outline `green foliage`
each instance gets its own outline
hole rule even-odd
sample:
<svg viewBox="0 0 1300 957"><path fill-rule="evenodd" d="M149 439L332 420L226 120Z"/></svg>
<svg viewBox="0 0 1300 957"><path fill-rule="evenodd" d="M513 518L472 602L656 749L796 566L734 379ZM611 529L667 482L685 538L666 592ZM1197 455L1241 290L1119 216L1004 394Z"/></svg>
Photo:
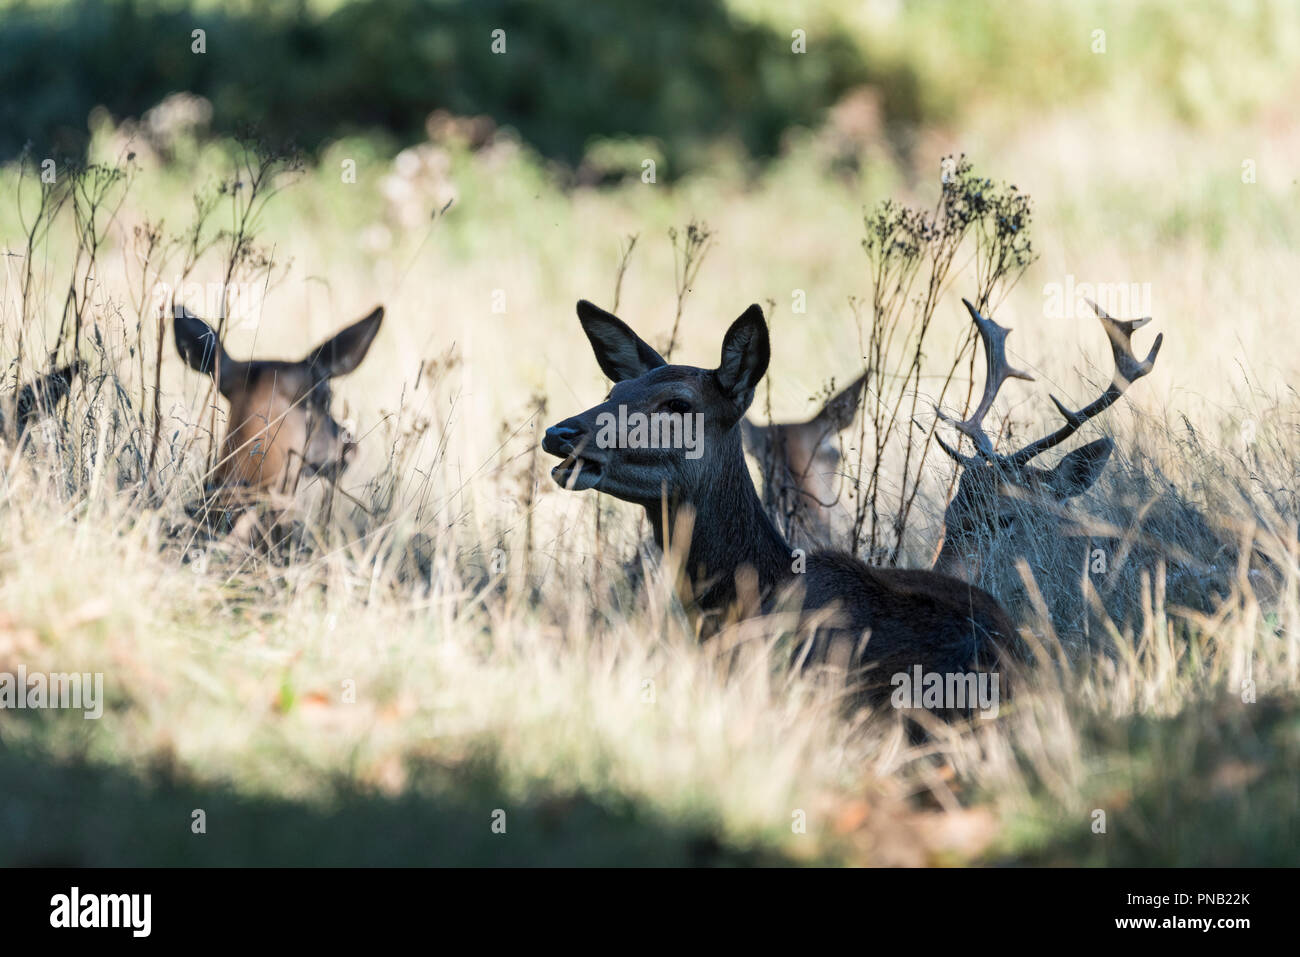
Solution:
<svg viewBox="0 0 1300 957"><path fill-rule="evenodd" d="M594 137L619 134L662 142L671 175L703 162L711 143L737 141L752 155L772 154L786 127L816 123L822 110L852 85L879 79L849 39L821 38L815 56L793 54L789 35L735 19L718 0L657 3L651 16L642 4L511 0L359 0L320 16L299 5L275 4L252 13L167 6L138 0L80 1L73 4L10 10L0 37L0 86L28 91L0 105L0 155L11 155L31 139L38 150L83 148L88 111L101 104L116 116L137 116L172 91L190 91L212 100L216 132L234 132L253 124L269 137L313 148L340 135L382 130L405 142L423 137L427 114L440 107L461 115L484 114L518 129L525 140L546 156L577 164ZM191 52L194 29L206 30L204 54ZM493 53L493 33L504 29L505 53Z"/></svg>

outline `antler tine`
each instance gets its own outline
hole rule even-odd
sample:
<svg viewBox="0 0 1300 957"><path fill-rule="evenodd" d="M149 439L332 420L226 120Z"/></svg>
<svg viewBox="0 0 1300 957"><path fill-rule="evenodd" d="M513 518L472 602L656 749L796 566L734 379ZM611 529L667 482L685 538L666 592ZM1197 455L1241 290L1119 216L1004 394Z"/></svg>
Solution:
<svg viewBox="0 0 1300 957"><path fill-rule="evenodd" d="M1135 380L1149 373L1152 369L1163 342L1163 333L1158 335L1145 360L1139 361L1132 349L1131 337L1134 331L1152 321L1152 317L1148 316L1133 320L1116 320L1090 299L1086 299L1102 323L1108 335L1116 367L1114 382L1122 391Z"/></svg>
<svg viewBox="0 0 1300 957"><path fill-rule="evenodd" d="M965 421L957 421L936 407L937 414L971 439L979 452L986 460L993 460L995 456L992 442L982 428L983 419L991 407L1002 384L1011 377L1033 381L1033 376L1024 371L1011 367L1006 358L1006 339L1011 330L1000 326L994 320L983 316L969 300L963 299L963 303L972 317L982 341L986 360L986 378L983 394L973 414ZM960 462L967 462L964 457L960 457L939 442L946 452Z"/></svg>
<svg viewBox="0 0 1300 957"><path fill-rule="evenodd" d="M978 464L981 460L975 456L966 456L956 450L947 444L937 433L934 437L942 451L955 461L964 467L970 467Z"/></svg>
<svg viewBox="0 0 1300 957"><path fill-rule="evenodd" d="M1012 464L1023 465L1042 452L1059 444L1071 436L1087 421L1103 412L1119 398L1133 381L1146 375L1151 371L1163 343L1163 333L1158 334L1146 358L1140 361L1133 352L1131 340L1133 332L1151 321L1150 316L1132 320L1116 320L1091 300L1086 300L1096 313L1108 336L1115 364L1115 372L1110 384L1097 400L1076 412L1067 408L1053 394L1050 398L1067 423L1053 433L1028 445L1010 457Z"/></svg>

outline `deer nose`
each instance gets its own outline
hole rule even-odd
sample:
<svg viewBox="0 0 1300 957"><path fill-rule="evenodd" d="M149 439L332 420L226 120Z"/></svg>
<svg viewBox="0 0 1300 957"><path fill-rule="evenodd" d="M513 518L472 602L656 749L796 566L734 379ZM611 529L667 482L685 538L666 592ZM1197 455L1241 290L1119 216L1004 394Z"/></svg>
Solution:
<svg viewBox="0 0 1300 957"><path fill-rule="evenodd" d="M543 449L548 453L560 457L567 457L573 453L577 442L585 435L585 430L573 420L567 420L547 429L542 444Z"/></svg>

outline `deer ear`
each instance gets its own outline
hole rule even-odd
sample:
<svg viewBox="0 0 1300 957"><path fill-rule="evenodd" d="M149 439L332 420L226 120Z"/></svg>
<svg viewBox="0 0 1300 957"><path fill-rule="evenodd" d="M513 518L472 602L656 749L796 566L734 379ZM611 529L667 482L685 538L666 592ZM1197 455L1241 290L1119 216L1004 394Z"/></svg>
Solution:
<svg viewBox="0 0 1300 957"><path fill-rule="evenodd" d="M620 319L585 300L577 302L577 314L594 351L598 364L607 377L615 382L636 378L653 369L667 365L667 361Z"/></svg>
<svg viewBox="0 0 1300 957"><path fill-rule="evenodd" d="M183 306L177 305L174 311L174 338L178 352L190 367L201 373L219 377L223 394L234 381L240 365L226 353L215 331L203 320L193 315Z"/></svg>
<svg viewBox="0 0 1300 957"><path fill-rule="evenodd" d="M1049 484L1058 499L1063 500L1081 494L1094 484L1106 465L1114 447L1113 441L1108 437L1090 443L1067 454L1049 474Z"/></svg>
<svg viewBox="0 0 1300 957"><path fill-rule="evenodd" d="M378 306L367 316L343 330L317 348L303 361L321 376L327 378L346 374L355 370L365 357L380 327L384 314L384 307Z"/></svg>
<svg viewBox="0 0 1300 957"><path fill-rule="evenodd" d="M863 372L857 379L830 399L815 417L813 421L833 432L839 432L851 425L855 418L858 407L864 393L868 373Z"/></svg>
<svg viewBox="0 0 1300 957"><path fill-rule="evenodd" d="M743 414L752 402L755 388L765 373L770 359L769 337L761 308L756 304L749 307L732 325L726 333L722 347L720 365L715 374L723 393L735 403L739 414Z"/></svg>

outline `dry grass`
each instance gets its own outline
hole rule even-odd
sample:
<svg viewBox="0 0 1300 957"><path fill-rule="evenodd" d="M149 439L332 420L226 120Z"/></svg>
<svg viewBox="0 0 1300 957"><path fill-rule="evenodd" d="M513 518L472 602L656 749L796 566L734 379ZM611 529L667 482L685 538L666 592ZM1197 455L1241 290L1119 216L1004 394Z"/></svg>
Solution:
<svg viewBox="0 0 1300 957"><path fill-rule="evenodd" d="M189 162L163 167L146 155L86 286L86 348L94 370L56 426L5 452L0 477L0 669L103 671L109 706L99 723L57 714L5 718L0 757L11 777L0 857L7 862L714 862L721 861L1209 863L1283 863L1296 847L1300 747L1300 591L1295 522L1296 400L1291 388L1289 269L1300 224L1283 158L1294 154L1300 127L1283 121L1201 140L1158 122L1113 127L1103 142L1075 119L1047 119L1010 137L993 125L933 134L925 163L956 146L1035 196L1040 260L994 314L1015 330L1012 362L1040 373L1039 385L1014 384L997 408L1024 430L1049 422L1048 388L1072 402L1109 375L1104 340L1092 320L1044 318L1043 284L1065 280L1152 283L1155 325L1168 339L1157 367L1100 426L1123 450L1079 513L1123 531L1148 507L1151 547L1130 549L1112 641L1074 643L1050 633L1027 596L1023 619L1049 660L1070 649L1065 669L1044 664L997 720L935 730L925 745L910 744L891 715L843 715L833 690L787 675L767 653L780 624L746 630L738 662L698 643L658 573L639 591L623 575L642 530L628 508L553 488L535 451L539 427L592 403L604 388L571 312L579 296L610 303L624 237L641 235L621 290L622 312L653 341L666 342L677 310L668 227L698 216L716 236L676 333L680 361L711 363L723 328L751 301L774 300L774 414L803 416L827 378L854 372L851 295L867 295L860 207L890 193L932 201L931 183L885 157L851 185L824 174L814 147L799 148L753 181L718 173L679 184L562 192L505 136L479 154L447 144L448 174L397 182L391 166L359 153L359 183L338 182L339 162L364 146L345 143L268 206L257 241L289 270L227 342L235 355L293 356L380 301L390 316L366 363L336 393L366 440L339 496L316 488L301 504L310 547L290 555L246 551L197 538L182 506L198 486L208 428L203 384L163 343L161 453L152 497L138 479L149 430L157 314L133 305L135 224L186 221L191 188L224 169L219 149L193 150ZM28 342L51 345L75 252L62 219L42 250ZM901 563L919 566L929 555L951 472L935 457ZM936 316L939 368L967 333L957 303L969 264L957 262L955 283ZM1 281L6 352L21 315L14 257ZM1067 562L1035 568L1035 586L1050 601L1079 574ZM1224 542L1232 548L1177 582L1161 569L1177 546L1210 560ZM438 208L456 198L443 215L403 226L401 210ZM21 242L12 211L0 211L0 230L11 252ZM1268 557L1269 575L1252 579L1245 541ZM219 253L195 267L199 282L221 278ZM209 808L209 836L190 835L190 812ZM1241 183L1242 154L1258 160L1259 182ZM1195 612L1174 589L1217 595ZM808 315L790 314L793 289L808 292ZM123 144L103 130L98 149L115 156ZM491 832L494 810L507 811L507 835ZM1091 833L1096 809L1108 813L1107 833Z"/></svg>

